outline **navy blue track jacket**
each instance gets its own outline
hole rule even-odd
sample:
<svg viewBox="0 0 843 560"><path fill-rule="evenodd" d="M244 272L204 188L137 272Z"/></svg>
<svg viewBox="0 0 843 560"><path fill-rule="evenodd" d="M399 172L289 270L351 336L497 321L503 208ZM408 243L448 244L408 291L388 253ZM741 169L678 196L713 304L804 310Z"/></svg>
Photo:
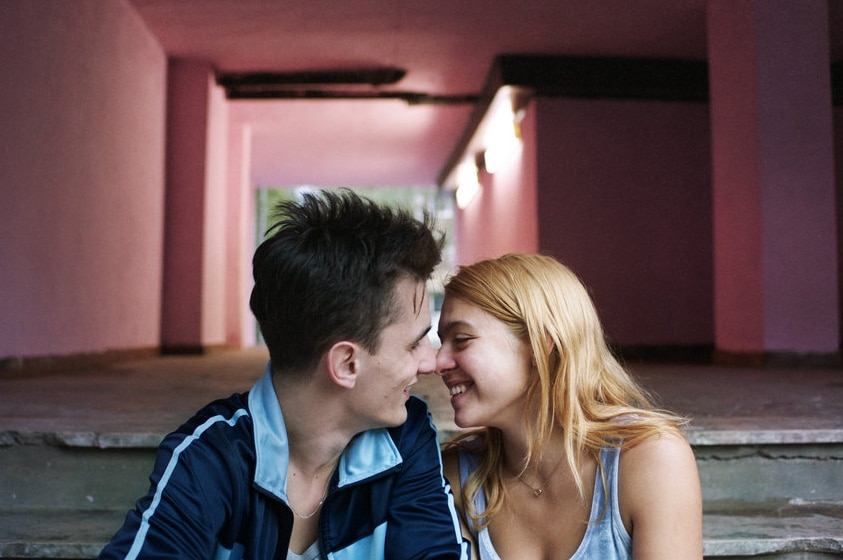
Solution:
<svg viewBox="0 0 843 560"><path fill-rule="evenodd" d="M128 514L123 526L101 553L100 559L249 559L285 559L294 517L286 500L286 475L289 457L284 419L272 385L269 365L266 372L249 392L211 403L160 444L149 491ZM408 420L400 427L362 432L348 444L332 477L319 520L319 545L322 557L336 560L379 559L468 559L450 489L443 475L436 432L425 402L413 396L407 403Z"/></svg>

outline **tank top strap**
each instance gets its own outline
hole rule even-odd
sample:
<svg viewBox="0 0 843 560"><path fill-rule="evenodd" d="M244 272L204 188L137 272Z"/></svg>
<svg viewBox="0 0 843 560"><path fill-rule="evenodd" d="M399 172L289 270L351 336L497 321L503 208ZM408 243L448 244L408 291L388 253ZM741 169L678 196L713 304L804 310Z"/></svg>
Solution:
<svg viewBox="0 0 843 560"><path fill-rule="evenodd" d="M587 560L593 558L601 558L601 560L627 560L631 558L631 539L622 522L618 498L618 482L620 447L608 446L600 450L600 460L603 472L597 471L595 479L591 511L588 528L579 548L570 560Z"/></svg>

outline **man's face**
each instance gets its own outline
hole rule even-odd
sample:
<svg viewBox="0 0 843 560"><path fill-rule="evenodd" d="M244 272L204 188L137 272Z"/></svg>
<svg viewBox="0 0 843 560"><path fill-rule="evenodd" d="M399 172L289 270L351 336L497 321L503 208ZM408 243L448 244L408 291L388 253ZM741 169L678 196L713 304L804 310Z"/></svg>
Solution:
<svg viewBox="0 0 843 560"><path fill-rule="evenodd" d="M427 335L431 325L430 306L425 283L403 277L396 283L393 302L397 309L395 320L382 331L379 348L376 354L371 354L363 350L359 377L354 391L355 407L365 425L364 429L396 426L402 424L406 419L405 403L409 398L411 386L417 382L419 374L432 373L435 368L435 353Z"/></svg>

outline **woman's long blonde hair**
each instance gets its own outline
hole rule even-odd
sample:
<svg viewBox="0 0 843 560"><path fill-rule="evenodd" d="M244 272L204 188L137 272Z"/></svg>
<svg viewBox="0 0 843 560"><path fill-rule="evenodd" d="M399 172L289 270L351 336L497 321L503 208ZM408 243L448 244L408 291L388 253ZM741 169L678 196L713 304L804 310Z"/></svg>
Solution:
<svg viewBox="0 0 843 560"><path fill-rule="evenodd" d="M630 447L651 436L666 432L678 433L683 419L665 411L655 410L648 395L631 377L609 350L596 310L584 286L571 270L551 257L535 254L509 254L499 258L481 261L461 268L445 286L445 296L459 299L476 306L506 324L513 334L529 343L536 366L526 389L527 401L534 405L525 416L525 428L530 443L522 467L540 458L552 434L561 430L566 458L581 496L586 495L581 473L582 458L589 455L599 461L599 449L608 446ZM447 446L466 446L480 454L479 466L463 484L463 503L478 530L487 525L505 500L503 445L501 432L494 428L481 428L457 437ZM488 506L482 515L473 510L474 498L482 487Z"/></svg>

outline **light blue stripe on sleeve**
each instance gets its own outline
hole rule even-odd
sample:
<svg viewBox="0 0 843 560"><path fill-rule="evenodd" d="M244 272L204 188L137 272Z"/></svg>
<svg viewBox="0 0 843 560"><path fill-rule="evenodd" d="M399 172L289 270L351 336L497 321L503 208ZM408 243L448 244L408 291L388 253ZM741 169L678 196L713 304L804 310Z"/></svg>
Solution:
<svg viewBox="0 0 843 560"><path fill-rule="evenodd" d="M222 416L211 417L198 427L191 435L186 437L175 449L158 485L152 502L147 510L143 513L141 523L131 548L127 554L126 560L136 560L144 544L146 535L149 529L149 520L154 514L161 500L162 494L178 462L180 455L209 428L218 422L225 422L232 426L236 423L238 419L248 413L246 409L238 409L229 420Z"/></svg>

